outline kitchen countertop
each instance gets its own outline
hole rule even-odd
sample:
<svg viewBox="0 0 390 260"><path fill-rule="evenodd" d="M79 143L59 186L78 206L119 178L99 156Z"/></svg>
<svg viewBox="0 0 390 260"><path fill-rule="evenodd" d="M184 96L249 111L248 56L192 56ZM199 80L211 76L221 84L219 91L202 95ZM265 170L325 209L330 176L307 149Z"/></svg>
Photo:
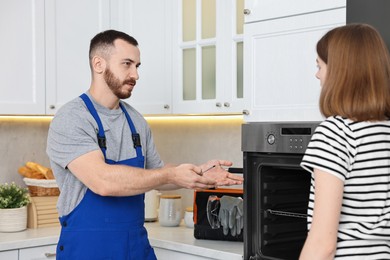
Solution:
<svg viewBox="0 0 390 260"><path fill-rule="evenodd" d="M183 221L179 227L161 227L158 222L144 223L148 232L150 243L153 247L165 249L183 253L197 255L197 256L221 259L241 260L243 257L243 243L241 242L220 241L212 240L201 240L193 238L193 228L187 228L183 223ZM48 228L28 229L24 231L11 233L0 233L0 251L12 250L22 248L41 246L53 244L57 243L60 231L60 227L50 227Z"/></svg>
<svg viewBox="0 0 390 260"><path fill-rule="evenodd" d="M0 251L12 250L15 249L48 245L57 243L60 231L60 227L46 227L48 228L26 229L25 231L4 233L0 232Z"/></svg>
<svg viewBox="0 0 390 260"><path fill-rule="evenodd" d="M242 260L244 247L243 242L208 240L194 238L193 232L194 232L193 228L187 228L182 222L179 227L161 227L158 222L152 222L150 223L145 223L145 226L148 231L150 243L154 248L162 248L174 251L205 257L216 259Z"/></svg>

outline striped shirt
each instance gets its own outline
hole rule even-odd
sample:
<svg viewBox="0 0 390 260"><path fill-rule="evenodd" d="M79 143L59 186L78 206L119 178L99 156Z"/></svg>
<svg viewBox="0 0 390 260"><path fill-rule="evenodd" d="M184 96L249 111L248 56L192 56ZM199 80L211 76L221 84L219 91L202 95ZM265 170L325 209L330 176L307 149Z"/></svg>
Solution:
<svg viewBox="0 0 390 260"><path fill-rule="evenodd" d="M304 155L301 166L312 173L314 168L324 171L337 177L344 182L344 192L338 234L338 239L336 259L390 259L390 121L372 122L356 122L337 116L328 118L318 126ZM308 228L310 229L314 205L314 180L312 176L310 195L308 209Z"/></svg>

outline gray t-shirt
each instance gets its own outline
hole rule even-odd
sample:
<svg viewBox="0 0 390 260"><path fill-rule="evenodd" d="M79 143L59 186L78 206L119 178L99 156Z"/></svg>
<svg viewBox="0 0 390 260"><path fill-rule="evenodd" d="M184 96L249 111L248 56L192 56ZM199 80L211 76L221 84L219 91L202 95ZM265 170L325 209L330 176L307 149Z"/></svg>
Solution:
<svg viewBox="0 0 390 260"><path fill-rule="evenodd" d="M86 193L87 187L81 182L68 170L67 165L72 161L80 156L92 151L100 150L97 141L97 132L98 126L95 120L90 113L82 99L78 97L61 107L54 117L50 125L47 143L47 153L58 185L60 190L60 194L57 206L60 216L69 214L79 203ZM128 159L136 157L136 153L131 136L131 131L127 122L125 115L120 108L112 110L102 106L95 102L88 92L87 93L99 115L105 131L107 147L106 155L108 159L116 161ZM163 167L163 163L155 147L150 128L143 116L127 103L121 101L124 105L132 120L137 132L140 134L143 155L145 156L145 168L150 169Z"/></svg>

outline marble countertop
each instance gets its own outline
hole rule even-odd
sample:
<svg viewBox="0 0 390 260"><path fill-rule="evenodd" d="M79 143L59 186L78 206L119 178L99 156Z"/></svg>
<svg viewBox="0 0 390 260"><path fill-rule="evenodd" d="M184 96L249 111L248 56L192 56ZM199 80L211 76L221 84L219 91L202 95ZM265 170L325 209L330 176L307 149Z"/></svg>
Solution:
<svg viewBox="0 0 390 260"><path fill-rule="evenodd" d="M149 235L150 244L154 247L205 257L220 259L243 260L243 243L241 242L206 240L195 239L193 235L193 228L187 228L183 223L178 227L163 227L157 222L144 223ZM55 244L57 243L60 231L60 227L52 227L48 228L28 229L22 232L6 233L0 233L0 251L12 250L16 249Z"/></svg>
<svg viewBox="0 0 390 260"><path fill-rule="evenodd" d="M174 251L205 257L216 259L242 260L244 247L243 242L208 240L194 238L193 232L194 232L193 228L187 228L183 223L178 227L163 227L157 222L145 223L145 225L148 232L150 243L154 248L162 248Z"/></svg>
<svg viewBox="0 0 390 260"><path fill-rule="evenodd" d="M56 227L52 227L32 229L26 229L25 231L17 232L4 233L0 232L0 251L12 250L15 249L33 247L46 245L57 244L59 236L60 230L60 226Z"/></svg>

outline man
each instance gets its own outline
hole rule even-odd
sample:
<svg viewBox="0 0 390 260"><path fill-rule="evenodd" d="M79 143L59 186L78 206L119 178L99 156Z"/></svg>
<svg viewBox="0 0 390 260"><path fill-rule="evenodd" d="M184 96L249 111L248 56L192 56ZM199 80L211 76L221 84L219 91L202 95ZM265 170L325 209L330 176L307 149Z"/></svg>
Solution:
<svg viewBox="0 0 390 260"><path fill-rule="evenodd" d="M57 259L156 259L154 252L150 246L144 226L144 193L152 189L174 189L178 188L205 189L223 185L242 184L242 178L229 173L220 166L230 166L232 162L221 160L213 160L201 166L185 164L174 167L164 166L156 150L150 130L144 118L132 107L120 99L129 98L138 78L137 70L140 64L140 54L137 41L132 37L124 33L112 30L108 30L98 34L91 40L89 57L92 79L90 90L63 106L54 117L49 130L47 150L55 176L61 192L58 202L58 209L62 228L57 250ZM215 165L215 167L206 172L205 170Z"/></svg>

